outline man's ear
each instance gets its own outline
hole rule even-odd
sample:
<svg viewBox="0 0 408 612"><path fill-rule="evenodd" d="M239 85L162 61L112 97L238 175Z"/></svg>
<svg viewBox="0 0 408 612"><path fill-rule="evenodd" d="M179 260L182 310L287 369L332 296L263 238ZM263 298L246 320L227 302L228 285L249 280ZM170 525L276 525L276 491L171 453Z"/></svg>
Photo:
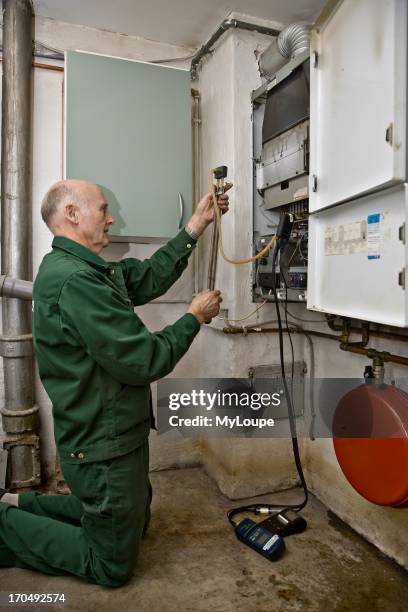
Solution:
<svg viewBox="0 0 408 612"><path fill-rule="evenodd" d="M79 214L78 207L73 204L66 204L64 208L64 215L67 220L76 225L78 224L79 220Z"/></svg>

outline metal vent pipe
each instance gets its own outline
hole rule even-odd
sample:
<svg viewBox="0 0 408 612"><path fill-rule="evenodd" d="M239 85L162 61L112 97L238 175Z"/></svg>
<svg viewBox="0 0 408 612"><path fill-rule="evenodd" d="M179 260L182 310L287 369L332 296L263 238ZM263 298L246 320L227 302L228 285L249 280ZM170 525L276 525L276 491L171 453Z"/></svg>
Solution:
<svg viewBox="0 0 408 612"><path fill-rule="evenodd" d="M281 55L289 59L293 58L299 54L309 49L310 43L310 33L311 27L309 24L295 23L290 25L279 34L277 44Z"/></svg>
<svg viewBox="0 0 408 612"><path fill-rule="evenodd" d="M32 27L32 6L30 0L3 0L3 67L2 90L1 179L1 261L2 274L15 279L31 279L31 175ZM3 428L7 435L2 443L9 455L9 487L16 488L30 486L39 482L38 450L39 441L34 432L37 426L38 408L34 405L33 388L33 356L31 332L31 310L28 301L10 297L2 297L2 317L3 329L0 341L0 354L3 358L4 373L5 405L0 407Z"/></svg>
<svg viewBox="0 0 408 612"><path fill-rule="evenodd" d="M295 57L301 53L309 49L310 45L310 35L311 25L304 23L295 23L290 25L280 32L279 35L267 49L260 55L259 63L261 75L269 79L273 78L277 71L284 66L287 61Z"/></svg>
<svg viewBox="0 0 408 612"><path fill-rule="evenodd" d="M230 29L242 29L250 31L257 31L258 33L272 36L276 36L279 34L279 30L234 19L225 19L220 25L216 31L204 45L197 52L192 59L190 71L192 80L195 80L198 76L198 68L203 58L207 55L212 53L214 45L223 34Z"/></svg>

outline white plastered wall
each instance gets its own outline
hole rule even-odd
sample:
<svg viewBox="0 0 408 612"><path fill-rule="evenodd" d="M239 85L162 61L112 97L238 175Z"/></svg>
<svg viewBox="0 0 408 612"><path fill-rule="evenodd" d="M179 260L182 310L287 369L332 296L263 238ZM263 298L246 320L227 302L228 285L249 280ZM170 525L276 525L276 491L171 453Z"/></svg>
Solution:
<svg viewBox="0 0 408 612"><path fill-rule="evenodd" d="M231 213L223 219L225 249L228 255L240 258L250 255L252 231L251 121L250 112L250 92L261 84L254 53L268 42L256 33L234 31L225 36L211 57L205 62L200 75L200 90L202 98L202 119L203 175L205 181L210 168L223 163L229 166L234 188L231 194ZM302 440L301 447L306 476L311 490L332 510L373 543L404 566L408 568L408 511L376 506L358 495L345 479L336 460L331 439L309 440ZM291 448L288 441L278 439L249 441L208 439L203 444L203 464L227 495L236 498L290 486L295 480ZM219 332L206 329L201 332L203 352L202 365L206 376L216 375L221 371L227 376L245 376L250 366L279 363L277 335L224 336ZM342 352L335 341L313 337L313 353L307 341L294 337L296 360L305 360L310 374L312 354L316 377L361 377L368 360L357 355ZM238 318L250 312L255 307L250 301L250 283L248 266L231 266L219 260L217 285L223 292L225 306L231 319ZM325 324L310 322L321 320L321 314L306 311L303 306L291 305L291 312L307 320L303 327L333 333ZM374 348L404 355L404 344L374 339L369 344ZM275 320L273 305L266 305L253 322ZM403 377L408 375L405 368L387 366L387 376ZM203 273L210 240L208 235L200 246Z"/></svg>
<svg viewBox="0 0 408 612"><path fill-rule="evenodd" d="M251 159L252 139L250 93L261 84L257 69L256 53L272 42L269 37L242 31L230 31L222 40L209 60L205 61L200 74L200 82L202 125L202 167L203 179L208 185L210 169L221 164L227 164L234 186L231 192L231 211L223 220L223 242L228 257L239 259L251 256L252 224L252 163ZM297 481L290 450L290 441L283 439L229 439L209 438L203 441L203 465L215 479L223 492L233 498L237 498L292 486ZM246 377L251 366L278 363L277 337L272 335L260 339L254 336L241 337L226 336L212 329L204 329L201 333L203 337L202 375L208 377L215 376ZM223 294L223 308L227 309L229 320L239 319L255 309L251 301L250 265L234 266L224 262L219 255L216 284ZM200 243L203 284L208 262L210 231ZM223 321L215 321L214 327L222 328ZM301 344L295 338L295 345L298 355ZM269 305L264 311L274 318Z"/></svg>

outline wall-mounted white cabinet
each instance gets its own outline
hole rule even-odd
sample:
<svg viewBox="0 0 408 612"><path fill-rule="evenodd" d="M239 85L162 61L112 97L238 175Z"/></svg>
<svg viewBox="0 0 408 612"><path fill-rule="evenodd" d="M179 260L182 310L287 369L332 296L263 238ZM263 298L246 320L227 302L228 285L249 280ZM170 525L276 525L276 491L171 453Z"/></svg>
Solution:
<svg viewBox="0 0 408 612"><path fill-rule="evenodd" d="M172 237L189 218L192 208L191 84L189 71L130 60L82 52L68 51L66 55L65 84L65 177L86 179L101 184L116 222L110 232L113 241L154 242Z"/></svg>
<svg viewBox="0 0 408 612"><path fill-rule="evenodd" d="M406 108L407 84L407 0L336 0L329 3L313 30L311 44L310 177L310 196L309 209L312 213L333 205L391 185L407 181L407 112Z"/></svg>
<svg viewBox="0 0 408 612"><path fill-rule="evenodd" d="M309 251L308 308L334 314L400 327L408 326L407 272L408 250L407 242L408 200L408 185L401 184L319 212L309 217Z"/></svg>

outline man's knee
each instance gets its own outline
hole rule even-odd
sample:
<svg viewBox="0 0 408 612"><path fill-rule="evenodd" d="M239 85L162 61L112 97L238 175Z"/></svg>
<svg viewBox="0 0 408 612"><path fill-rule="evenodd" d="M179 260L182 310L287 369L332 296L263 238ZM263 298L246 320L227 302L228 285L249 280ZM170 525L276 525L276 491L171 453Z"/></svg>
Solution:
<svg viewBox="0 0 408 612"><path fill-rule="evenodd" d="M98 570L95 574L95 580L98 585L115 588L123 586L129 581L132 576L134 568L136 564L136 558L129 558L129 559L118 561L114 561L100 560L98 566Z"/></svg>
<svg viewBox="0 0 408 612"><path fill-rule="evenodd" d="M129 580L132 574L128 574L123 572L109 573L103 576L97 576L95 581L98 585L106 587L114 588L118 588L125 585Z"/></svg>

